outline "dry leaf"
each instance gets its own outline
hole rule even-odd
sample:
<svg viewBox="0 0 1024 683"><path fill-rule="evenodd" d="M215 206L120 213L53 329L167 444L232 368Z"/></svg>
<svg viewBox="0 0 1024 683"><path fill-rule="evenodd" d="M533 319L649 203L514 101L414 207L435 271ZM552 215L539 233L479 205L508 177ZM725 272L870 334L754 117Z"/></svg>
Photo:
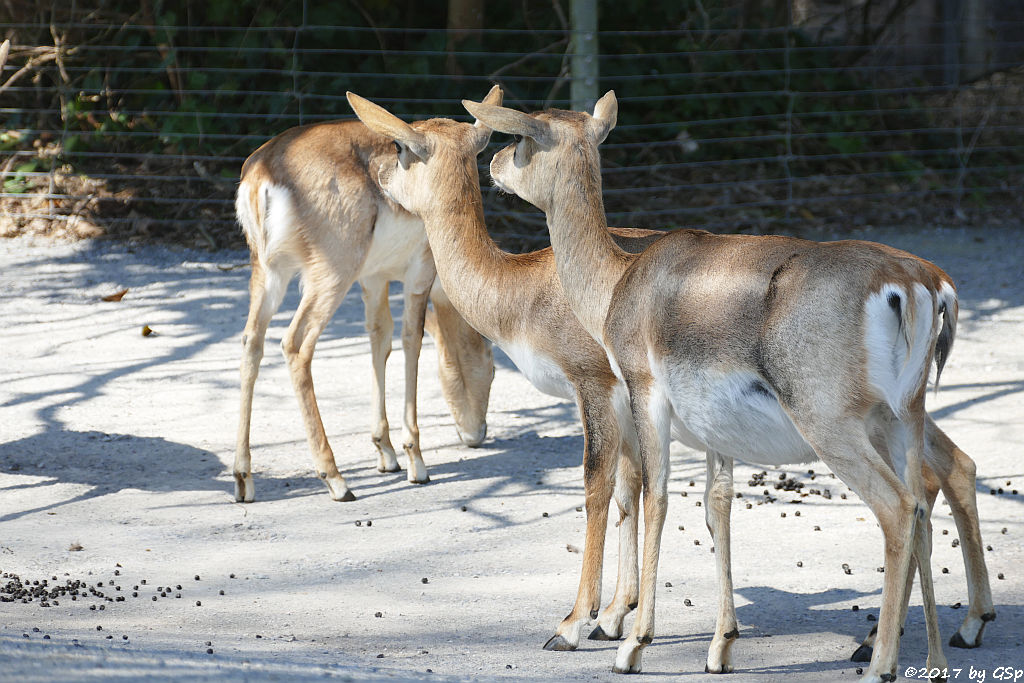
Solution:
<svg viewBox="0 0 1024 683"><path fill-rule="evenodd" d="M571 544L567 544L566 546L566 550L571 553L581 553L580 549L576 546Z"/></svg>
<svg viewBox="0 0 1024 683"><path fill-rule="evenodd" d="M129 290L127 288L118 292L102 297L102 301L113 302L117 302L121 301L124 296Z"/></svg>
<svg viewBox="0 0 1024 683"><path fill-rule="evenodd" d="M142 336L147 337L153 334L154 334L154 332L150 327L149 325L144 325L141 332Z"/></svg>
<svg viewBox="0 0 1024 683"><path fill-rule="evenodd" d="M83 547L80 543L76 542L72 542L67 550L72 551L82 551Z"/></svg>

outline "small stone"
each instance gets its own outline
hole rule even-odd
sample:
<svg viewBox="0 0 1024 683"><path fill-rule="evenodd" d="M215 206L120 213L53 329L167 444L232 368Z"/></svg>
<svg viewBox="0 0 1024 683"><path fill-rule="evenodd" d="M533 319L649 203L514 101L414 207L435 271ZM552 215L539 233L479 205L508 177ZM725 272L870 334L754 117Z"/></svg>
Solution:
<svg viewBox="0 0 1024 683"><path fill-rule="evenodd" d="M202 605L201 601L196 600L195 606L200 607Z"/></svg>
<svg viewBox="0 0 1024 683"><path fill-rule="evenodd" d="M96 628L97 631L101 631L102 630L102 626L101 625L97 625Z"/></svg>
<svg viewBox="0 0 1024 683"><path fill-rule="evenodd" d="M360 527L362 526L362 521L360 520L356 520L355 522L355 526Z"/></svg>
<svg viewBox="0 0 1024 683"><path fill-rule="evenodd" d="M376 658L384 658L384 654L383 653L376 655Z"/></svg>
<svg viewBox="0 0 1024 683"><path fill-rule="evenodd" d="M694 545L699 546L700 544L699 538L694 540Z"/></svg>
<svg viewBox="0 0 1024 683"><path fill-rule="evenodd" d="M219 595L223 596L225 593L223 589L219 590Z"/></svg>
<svg viewBox="0 0 1024 683"><path fill-rule="evenodd" d="M683 525L679 525L678 528L679 531L683 531L685 530Z"/></svg>
<svg viewBox="0 0 1024 683"><path fill-rule="evenodd" d="M157 601L158 599L158 597L154 595L153 597L152 595L152 601Z"/></svg>
<svg viewBox="0 0 1024 683"><path fill-rule="evenodd" d="M42 637L44 638L42 639L49 640L51 639L50 635L47 634Z"/></svg>
<svg viewBox="0 0 1024 683"><path fill-rule="evenodd" d="M701 501L697 501L695 505L697 506L695 507L702 507L702 503Z"/></svg>
<svg viewBox="0 0 1024 683"><path fill-rule="evenodd" d="M575 508L575 511L580 512L584 511L582 506L579 506ZM510 666L512 665L507 665Z"/></svg>
<svg viewBox="0 0 1024 683"><path fill-rule="evenodd" d="M997 579L1002 580L1006 579L1003 573L998 573L997 578Z"/></svg>
<svg viewBox="0 0 1024 683"><path fill-rule="evenodd" d="M549 513L545 512L543 512L542 515L543 518L547 518L549 517Z"/></svg>
<svg viewBox="0 0 1024 683"><path fill-rule="evenodd" d="M670 588L672 587L672 583L670 582L665 582L665 586L666 588Z"/></svg>
<svg viewBox="0 0 1024 683"><path fill-rule="evenodd" d="M803 562L801 561L797 561L796 564L797 567L803 567Z"/></svg>
<svg viewBox="0 0 1024 683"><path fill-rule="evenodd" d="M852 607L852 611L856 612L859 611L859 606L857 605L853 605Z"/></svg>
<svg viewBox="0 0 1024 683"><path fill-rule="evenodd" d="M212 641L206 641L205 645L208 646L212 646Z"/></svg>
<svg viewBox="0 0 1024 683"><path fill-rule="evenodd" d="M866 620L869 621L873 622L877 620L877 617L873 614L869 614L866 616Z"/></svg>
<svg viewBox="0 0 1024 683"><path fill-rule="evenodd" d="M986 548L987 551L991 552L993 549L994 548L990 545L987 545Z"/></svg>
<svg viewBox="0 0 1024 683"><path fill-rule="evenodd" d="M747 508L745 509L752 509L752 504L750 503L746 503L745 507Z"/></svg>
<svg viewBox="0 0 1024 683"><path fill-rule="evenodd" d="M949 533L947 529L943 529L941 533L943 534L941 535L948 535L948 533Z"/></svg>
<svg viewBox="0 0 1024 683"><path fill-rule="evenodd" d="M817 525L815 525L813 529L815 531L821 531L821 527Z"/></svg>
<svg viewBox="0 0 1024 683"><path fill-rule="evenodd" d="M213 654L213 649L211 648L207 648L206 653L209 654Z"/></svg>
<svg viewBox="0 0 1024 683"><path fill-rule="evenodd" d="M466 512L468 510L467 506L464 505L460 507L462 512Z"/></svg>
<svg viewBox="0 0 1024 683"><path fill-rule="evenodd" d="M799 511L795 511L794 516L799 517L801 516L801 512Z"/></svg>
<svg viewBox="0 0 1024 683"><path fill-rule="evenodd" d="M941 570L942 575L943 574L947 574L949 573L949 569L947 567L943 567Z"/></svg>
<svg viewBox="0 0 1024 683"><path fill-rule="evenodd" d="M421 580L422 585L423 584L427 584L428 583L428 579L427 577L423 577Z"/></svg>
<svg viewBox="0 0 1024 683"><path fill-rule="evenodd" d="M780 517L784 518L788 515L784 512L783 511L780 515Z"/></svg>
<svg viewBox="0 0 1024 683"><path fill-rule="evenodd" d="M1006 533L1007 535L1008 529L1005 527L1001 529L1001 534L1005 535Z"/></svg>
<svg viewBox="0 0 1024 683"><path fill-rule="evenodd" d="M382 612L378 611L379 612L375 612L374 616L377 618L382 618L383 616Z"/></svg>
<svg viewBox="0 0 1024 683"><path fill-rule="evenodd" d="M959 601L951 606L952 609L960 609L962 605L961 604Z"/></svg>
<svg viewBox="0 0 1024 683"><path fill-rule="evenodd" d="M195 581L200 581L200 575L195 575L194 578Z"/></svg>
<svg viewBox="0 0 1024 683"><path fill-rule="evenodd" d="M236 578L236 575L233 573L232 572L229 576L229 578L233 579Z"/></svg>
<svg viewBox="0 0 1024 683"><path fill-rule="evenodd" d="M688 598L686 599L684 599L684 605L687 606L692 606L692 601Z"/></svg>
<svg viewBox="0 0 1024 683"><path fill-rule="evenodd" d="M373 520L367 520L366 525L367 527L371 527L373 522L371 521Z"/></svg>

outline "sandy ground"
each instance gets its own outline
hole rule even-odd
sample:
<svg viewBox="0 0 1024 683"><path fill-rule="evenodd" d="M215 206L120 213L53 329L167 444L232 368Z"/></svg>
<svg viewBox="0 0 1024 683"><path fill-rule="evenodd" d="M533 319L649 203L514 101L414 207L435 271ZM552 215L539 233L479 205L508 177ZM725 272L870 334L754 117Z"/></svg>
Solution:
<svg viewBox="0 0 1024 683"><path fill-rule="evenodd" d="M247 255L235 251L213 254L109 243L47 244L18 239L0 242L0 569L28 580L83 580L123 602L84 597L45 608L36 602L0 603L0 679L22 681L400 679L617 679L610 671L616 644L585 641L577 652L544 652L541 647L571 607L577 586L584 527L580 431L571 406L536 392L498 352L486 445L475 451L461 446L440 394L432 341L423 347L420 411L423 449L433 482L411 487L402 474L378 475L369 434L369 354L358 291L351 292L320 342L314 370L327 432L358 501L335 504L314 476L295 399L276 345L297 299L294 290L273 325L256 397L252 439L257 502L235 504L230 475L237 408L237 368L247 300ZM978 463L979 508L997 614L980 650L945 649L956 680L997 680L1007 666L1024 669L1024 464L1024 237L1018 232L994 229L873 233L872 237L917 252L946 268L962 289L959 335L939 393L928 402L939 423ZM771 490L777 501L763 504L763 486L746 483L761 468L739 467L733 520L734 568L741 637L734 648L735 680L810 682L857 679L849 656L879 610L881 535L869 511L819 464L813 482L806 468L768 472L769 483L785 473L833 497ZM714 556L698 502L704 486L704 457L674 444L670 504L659 578L656 641L645 651L643 681L679 674L686 680L722 680L702 672L715 614ZM941 497L934 516L936 589L944 641L960 623L968 597L955 528ZM923 667L926 653L919 593L915 590L899 665ZM394 353L388 368L392 425L400 427L401 353ZM614 528L606 550L605 600L614 588ZM99 299L124 288L130 290L119 303Z"/></svg>

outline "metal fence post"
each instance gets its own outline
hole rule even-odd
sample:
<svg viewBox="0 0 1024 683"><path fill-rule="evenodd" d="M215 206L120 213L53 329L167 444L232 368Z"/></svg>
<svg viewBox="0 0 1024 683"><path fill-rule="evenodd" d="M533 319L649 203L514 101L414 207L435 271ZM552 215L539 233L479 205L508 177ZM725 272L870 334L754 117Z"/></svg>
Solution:
<svg viewBox="0 0 1024 683"><path fill-rule="evenodd" d="M597 7L597 0L571 0L572 57L571 62L571 106L573 110L591 110L598 97L598 86L599 68L598 64Z"/></svg>

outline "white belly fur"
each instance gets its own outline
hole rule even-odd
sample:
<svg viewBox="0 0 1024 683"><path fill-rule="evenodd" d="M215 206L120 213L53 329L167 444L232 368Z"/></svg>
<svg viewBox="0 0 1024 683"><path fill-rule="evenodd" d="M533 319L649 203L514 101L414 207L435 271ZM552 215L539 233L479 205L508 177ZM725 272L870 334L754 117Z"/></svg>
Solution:
<svg viewBox="0 0 1024 683"><path fill-rule="evenodd" d="M496 344L505 352L520 371L539 391L552 396L576 401L575 389L559 366L551 359L535 352L535 350L523 344L514 343L495 340Z"/></svg>
<svg viewBox="0 0 1024 683"><path fill-rule="evenodd" d="M673 437L691 447L714 450L726 456L757 465L770 466L811 462L817 459L815 452L804 439L774 397L750 390L752 384L760 378L755 374L743 371L727 374L693 373L678 372L669 377L662 373L655 373L656 389L667 392L673 411Z"/></svg>

